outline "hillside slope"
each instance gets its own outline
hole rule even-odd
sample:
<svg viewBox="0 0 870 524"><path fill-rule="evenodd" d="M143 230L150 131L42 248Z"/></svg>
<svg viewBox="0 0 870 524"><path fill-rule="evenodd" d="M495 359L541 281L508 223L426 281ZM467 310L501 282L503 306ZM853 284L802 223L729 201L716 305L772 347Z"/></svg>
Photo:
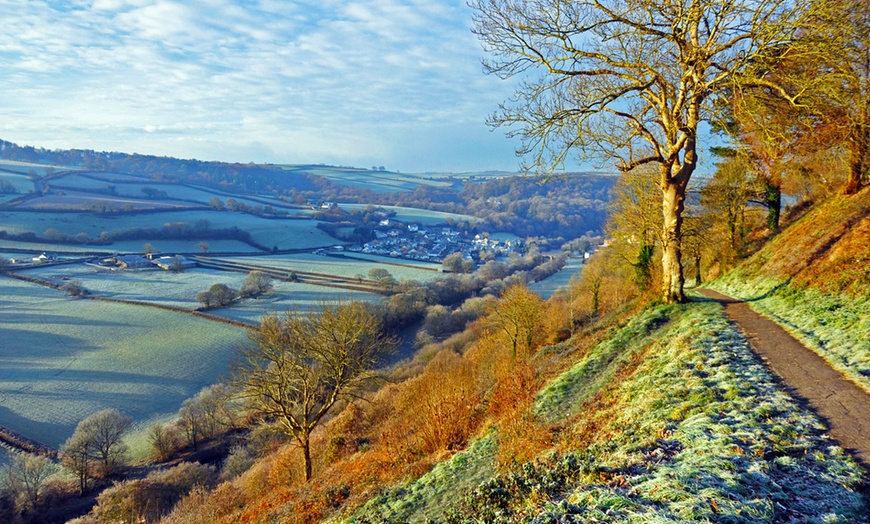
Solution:
<svg viewBox="0 0 870 524"><path fill-rule="evenodd" d="M500 438L495 428L478 442L414 482L383 492L346 522L733 522L785 521L824 522L861 522L869 512L866 499L858 492L862 471L829 440L820 421L801 407L778 386L716 304L697 301L686 305L649 308L603 342L537 394L536 411L541 417L554 417L553 430L559 433L558 445L534 461L495 475L468 491L468 482L494 467L494 450ZM597 380L604 373L610 380Z"/></svg>
<svg viewBox="0 0 870 524"><path fill-rule="evenodd" d="M724 277L710 284L714 289L749 302L752 308L776 321L860 387L870 392L870 187L852 196L836 196L816 206L770 241L759 251Z"/></svg>
<svg viewBox="0 0 870 524"><path fill-rule="evenodd" d="M404 410L385 410L378 400L335 418L351 432L323 433L324 449L344 449L307 486L286 477L293 453L280 452L209 495L195 495L166 522L346 522L350 523L413 522L475 523L510 522L870 522L866 474L829 436L822 421L793 398L773 377L717 303L695 296L689 303L618 310L568 340L540 348L523 369L519 366L494 385L490 380L480 397L468 394L475 373L495 373L486 366L508 368L503 359L473 361L475 343L497 357L497 340L480 336L467 351L445 347L425 368L441 367L442 373L387 387L379 397L405 398ZM752 303L824 350L860 380L863 362L870 361L867 247L870 236L870 189L849 198L837 197L810 210L743 265L714 284L719 290L752 299ZM482 420L473 434L427 450L414 446L414 434L427 428L409 423L443 412L438 430L448 432L469 419ZM514 397L529 399L525 408L500 408L508 383L526 388ZM462 336L469 341L480 335L471 330Z"/></svg>

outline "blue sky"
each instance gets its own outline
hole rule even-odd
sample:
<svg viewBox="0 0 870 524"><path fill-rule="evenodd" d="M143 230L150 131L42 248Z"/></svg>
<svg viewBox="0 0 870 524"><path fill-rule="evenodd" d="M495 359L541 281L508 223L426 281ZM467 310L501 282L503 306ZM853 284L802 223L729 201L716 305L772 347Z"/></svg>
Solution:
<svg viewBox="0 0 870 524"><path fill-rule="evenodd" d="M226 161L290 163L317 162L364 167L379 165L402 171L472 171L488 169L516 170L515 143L485 125L485 118L513 93L513 85L482 73L480 44L471 32L471 11L462 0L299 0L295 1L161 0L106 0L80 1L0 0L4 29L0 35L0 139L47 148L79 148Z"/></svg>

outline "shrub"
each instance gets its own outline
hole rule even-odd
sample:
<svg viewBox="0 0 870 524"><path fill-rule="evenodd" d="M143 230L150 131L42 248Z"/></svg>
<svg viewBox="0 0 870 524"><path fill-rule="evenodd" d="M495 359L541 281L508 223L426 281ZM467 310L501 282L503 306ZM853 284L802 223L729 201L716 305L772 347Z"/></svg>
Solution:
<svg viewBox="0 0 870 524"><path fill-rule="evenodd" d="M117 483L100 494L93 513L99 523L131 522L155 522L161 517L171 511L178 501L197 487L209 488L214 485L216 477L214 467L196 463L184 462L167 470L153 472L143 479Z"/></svg>

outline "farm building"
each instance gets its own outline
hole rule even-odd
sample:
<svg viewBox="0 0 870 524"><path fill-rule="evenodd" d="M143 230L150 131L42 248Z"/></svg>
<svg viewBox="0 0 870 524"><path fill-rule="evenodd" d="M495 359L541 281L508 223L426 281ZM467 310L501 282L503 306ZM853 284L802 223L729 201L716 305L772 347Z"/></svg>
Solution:
<svg viewBox="0 0 870 524"><path fill-rule="evenodd" d="M115 261L120 267L130 269L137 269L153 267L151 260L145 257L138 255L123 255L115 257Z"/></svg>
<svg viewBox="0 0 870 524"><path fill-rule="evenodd" d="M181 269L187 269L197 266L196 262L188 259L180 255L174 256L165 256L155 259L150 262L165 270L175 269L177 266Z"/></svg>

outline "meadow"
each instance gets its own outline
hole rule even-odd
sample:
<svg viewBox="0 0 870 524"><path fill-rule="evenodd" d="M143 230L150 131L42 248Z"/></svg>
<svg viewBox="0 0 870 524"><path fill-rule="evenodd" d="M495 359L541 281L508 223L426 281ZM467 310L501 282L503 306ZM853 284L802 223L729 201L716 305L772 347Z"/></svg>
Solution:
<svg viewBox="0 0 870 524"><path fill-rule="evenodd" d="M445 225L448 219L455 221L466 221L472 223L481 221L481 219L470 215L451 213L397 206L376 206L387 211L395 212L394 219L401 222L408 223L417 223L424 226ZM346 210L365 209L370 206L367 204L361 204L341 203L340 207Z"/></svg>
<svg viewBox="0 0 870 524"><path fill-rule="evenodd" d="M407 174L384 171L376 171L364 169L327 166L305 165L281 165L280 167L290 172L310 174L324 177L338 184L362 188L367 188L374 192L379 193L402 191L413 191L417 186L424 185L438 187L450 187L453 183L447 180L445 176L435 176Z"/></svg>
<svg viewBox="0 0 870 524"><path fill-rule="evenodd" d="M40 211L49 210L85 211L94 206L103 206L110 208L140 211L144 210L190 208L190 203L169 200L159 201L145 199L143 195L130 196L112 195L97 195L87 192L69 190L58 193L51 193L27 200L16 206L16 209Z"/></svg>
<svg viewBox="0 0 870 524"><path fill-rule="evenodd" d="M302 253L289 255L271 255L251 257L222 257L222 260L285 269L290 271L320 273L355 279L359 274L367 278L369 271L374 268L382 268L388 271L399 281L409 279L423 282L436 278L441 267L440 264L412 261L358 253L350 253L346 256L329 256ZM404 265L394 265L399 263Z"/></svg>
<svg viewBox="0 0 870 524"><path fill-rule="evenodd" d="M12 234L32 232L40 236L49 228L71 236L83 232L92 237L97 237L104 231L112 232L137 227L161 227L165 224L183 222L193 225L203 219L214 229L226 229L234 227L250 233L254 241L269 247L276 246L280 249L298 249L322 247L335 245L338 241L316 227L316 222L304 219L269 219L248 214L207 210L158 212L129 214L62 213L58 212L25 212L0 210L0 228ZM132 251L141 251L142 243L151 242L159 249L160 238L136 240L139 248ZM8 249L27 249L20 243L13 244L3 240L0 246ZM75 251L86 249L79 246Z"/></svg>
<svg viewBox="0 0 870 524"><path fill-rule="evenodd" d="M35 189L34 183L27 175L16 172L11 172L0 170L0 181L5 181L17 190L19 194L14 194L15 197L31 192ZM2 169L2 165L0 165L0 169Z"/></svg>
<svg viewBox="0 0 870 524"><path fill-rule="evenodd" d="M560 288L568 289L569 281L575 277L579 278L580 273L583 267L584 259L580 257L568 259L565 265L561 270L545 279L535 283L531 283L527 286L544 299L548 299L554 295Z"/></svg>
<svg viewBox="0 0 870 524"><path fill-rule="evenodd" d="M0 424L51 446L59 446L71 434L80 420L101 409L115 407L141 422L175 413L183 401L227 373L227 363L239 344L246 342L246 329L161 309L70 298L61 291L0 277L0 336L4 341L0 353Z"/></svg>
<svg viewBox="0 0 870 524"><path fill-rule="evenodd" d="M142 199L145 195L142 188L149 188L166 193L166 199L154 199L149 201L156 204L166 204L184 202L188 205L195 203L208 206L212 198L217 198L224 202L230 198L238 202L252 206L269 204L275 207L292 209L293 214L311 215L311 213L276 198L268 196L258 196L249 198L245 196L222 192L199 186L154 182L144 177L100 172L76 172L52 179L49 185L64 192L69 188L77 191L94 192L92 199L104 199L108 196L100 193L110 185L114 186L114 193L119 196Z"/></svg>
<svg viewBox="0 0 870 524"><path fill-rule="evenodd" d="M0 159L0 169L17 172L26 175L32 172L42 177L50 172L53 172L75 168L64 166L54 166L50 165L16 161L5 159Z"/></svg>
<svg viewBox="0 0 870 524"><path fill-rule="evenodd" d="M87 290L95 295L119 300L144 302L194 311L202 305L196 299L197 294L207 290L212 284L223 283L236 290L240 289L247 274L242 273L196 268L179 273L157 269L131 270L111 270L83 264L75 264L31 269L18 272L24 275L37 277L62 285L66 280L73 279L81 283ZM381 298L379 294L341 289L305 283L274 280L272 290L267 294L256 297L237 300L227 307L211 309L208 314L256 325L260 322L264 313L282 313L288 310L310 310L322 302L334 299L375 301ZM320 267L322 273L337 274L330 271L342 267L339 263ZM244 257L235 260L254 263L259 263L263 257L250 258ZM348 277L353 278L348 269L349 264L343 263ZM317 269L312 261L308 268ZM277 263L274 267L288 267ZM367 263L366 268L377 267ZM366 274L368 269L358 269Z"/></svg>

